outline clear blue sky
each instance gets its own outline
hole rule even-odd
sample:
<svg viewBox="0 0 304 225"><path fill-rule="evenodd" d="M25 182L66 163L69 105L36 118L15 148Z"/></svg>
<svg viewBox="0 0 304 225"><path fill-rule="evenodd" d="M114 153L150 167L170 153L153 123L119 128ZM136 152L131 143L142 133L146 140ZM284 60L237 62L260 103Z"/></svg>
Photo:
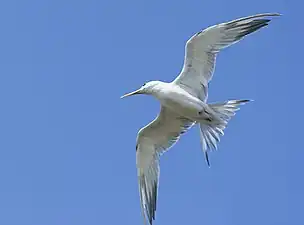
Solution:
<svg viewBox="0 0 304 225"><path fill-rule="evenodd" d="M302 66L303 18L299 15L304 3L283 0L227 1L223 0L205 1L200 0L174 1L117 0L109 1L36 0L20 1L9 0L0 2L0 134L0 225L93 225L142 224L140 210L135 161L135 141L138 130L154 118L159 110L159 103L151 97L141 96L120 100L121 95L138 87L148 80L170 81L181 71L184 55L184 44L188 38L201 29L213 24L261 12L281 12L283 16L275 19L269 26L221 53L218 58L215 76L210 85L209 101L222 101L233 98L247 98L256 100L243 107L231 121L217 151L210 154L211 168L207 167L201 151L197 127L189 131L173 149L161 158L161 170L158 203L155 225L176 225L195 224L218 225L303 225L304 153L303 148L303 71Z"/></svg>

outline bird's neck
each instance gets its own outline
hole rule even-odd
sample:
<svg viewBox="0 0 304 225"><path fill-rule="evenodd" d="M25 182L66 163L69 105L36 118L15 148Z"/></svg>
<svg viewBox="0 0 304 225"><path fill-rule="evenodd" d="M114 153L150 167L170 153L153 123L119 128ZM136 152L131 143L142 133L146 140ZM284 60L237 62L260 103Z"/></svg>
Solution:
<svg viewBox="0 0 304 225"><path fill-rule="evenodd" d="M163 82L161 82L159 83L152 88L150 94L151 95L159 99L159 98L162 94L164 89L165 89L168 84Z"/></svg>

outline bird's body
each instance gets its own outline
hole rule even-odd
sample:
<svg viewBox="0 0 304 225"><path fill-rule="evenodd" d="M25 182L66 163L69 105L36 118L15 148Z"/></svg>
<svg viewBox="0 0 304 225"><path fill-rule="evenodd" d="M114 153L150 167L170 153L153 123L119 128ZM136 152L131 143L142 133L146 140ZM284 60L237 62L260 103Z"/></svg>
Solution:
<svg viewBox="0 0 304 225"><path fill-rule="evenodd" d="M159 159L162 154L173 146L180 138L184 133L196 124L198 124L202 149L205 155L207 163L209 164L208 152L213 149L217 149L217 145L224 134L224 130L230 120L241 105L250 100L231 100L220 103L207 103L208 91L209 83L212 78L215 66L216 56L221 50L238 42L249 34L254 32L267 25L270 20L263 18L267 16L277 16L280 14L272 13L265 13L242 18L212 26L193 35L186 43L184 65L182 70L175 80L169 83L158 81L152 81L145 84L139 89L121 97L125 97L137 94L144 94L151 95L158 99L161 105L161 110L157 118L141 129L138 133L136 143L136 162L138 174L140 201L145 224L147 219L151 225L155 217L158 185L159 179Z"/></svg>
<svg viewBox="0 0 304 225"><path fill-rule="evenodd" d="M159 82L155 88L158 91L152 92L152 95L160 101L161 105L178 114L195 122L199 118L203 119L205 114L199 114L203 111L208 109L208 105L196 97L190 94L185 90L179 86L173 83Z"/></svg>

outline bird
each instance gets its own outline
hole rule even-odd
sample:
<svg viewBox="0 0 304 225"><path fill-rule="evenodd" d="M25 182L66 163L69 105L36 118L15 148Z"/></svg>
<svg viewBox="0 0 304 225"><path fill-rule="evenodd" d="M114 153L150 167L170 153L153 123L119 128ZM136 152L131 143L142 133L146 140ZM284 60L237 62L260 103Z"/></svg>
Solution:
<svg viewBox="0 0 304 225"><path fill-rule="evenodd" d="M155 221L160 170L159 162L160 156L174 146L187 131L197 124L199 128L201 147L204 153L207 165L210 167L208 152L217 149L220 137L224 135L224 130L230 120L240 108L240 106L251 101L247 99L235 100L228 100L224 102L207 103L209 83L213 76L217 56L220 51L238 42L248 35L255 32L268 25L271 20L269 17L274 17L282 15L278 13L263 13L240 18L208 27L196 33L186 41L184 63L181 72L172 82L168 83L160 81L152 81L145 83L138 89L120 97L123 98L140 94L150 95L156 98L160 103L160 111L157 117L151 122L139 130L136 139L136 162L138 181L141 212L145 225L148 220L150 225Z"/></svg>

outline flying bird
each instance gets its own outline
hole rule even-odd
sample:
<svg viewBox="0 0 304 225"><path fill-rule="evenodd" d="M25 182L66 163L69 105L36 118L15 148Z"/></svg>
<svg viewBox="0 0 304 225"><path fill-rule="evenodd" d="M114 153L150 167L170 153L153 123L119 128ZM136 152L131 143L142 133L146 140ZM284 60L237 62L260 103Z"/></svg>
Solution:
<svg viewBox="0 0 304 225"><path fill-rule="evenodd" d="M223 49L238 42L246 36L268 25L271 20L264 17L278 16L281 14L273 13L264 13L241 18L211 26L195 34L186 42L184 64L182 70L175 80L169 83L158 81L151 81L145 84L137 90L122 96L121 98L134 95L141 94L151 95L158 99L161 104L161 110L157 117L150 123L139 130L136 142L136 162L141 206L141 210L144 220L144 225L148 219L150 225L155 219L159 178L159 164L160 156L175 144L185 132L197 124L199 127L201 144L208 166L210 166L208 155L209 151L217 149L217 145L223 135L228 122L239 108L239 106L249 102L249 100L229 100L225 102L217 103L206 103L208 95L208 85L213 75L217 54Z"/></svg>

